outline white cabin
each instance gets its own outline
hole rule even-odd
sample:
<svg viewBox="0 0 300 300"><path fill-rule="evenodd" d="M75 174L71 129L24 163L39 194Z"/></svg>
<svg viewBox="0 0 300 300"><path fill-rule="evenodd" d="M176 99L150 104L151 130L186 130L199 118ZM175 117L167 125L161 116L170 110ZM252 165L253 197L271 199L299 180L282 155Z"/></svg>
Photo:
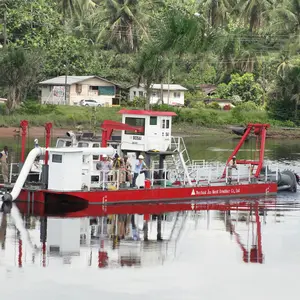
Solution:
<svg viewBox="0 0 300 300"><path fill-rule="evenodd" d="M128 110L124 109L119 111L122 115L122 123L124 123L133 126L143 127L145 131L141 132L122 131L121 140L121 150L132 151L147 151L156 150L161 152L166 151L170 147L171 141L172 117L177 115L173 112L156 111L140 110Z"/></svg>

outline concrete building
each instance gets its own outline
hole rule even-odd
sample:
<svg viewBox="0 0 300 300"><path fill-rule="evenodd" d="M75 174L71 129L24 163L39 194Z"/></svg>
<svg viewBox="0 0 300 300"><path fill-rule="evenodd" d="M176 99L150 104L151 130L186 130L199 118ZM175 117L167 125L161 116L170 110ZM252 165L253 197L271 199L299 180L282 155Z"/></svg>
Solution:
<svg viewBox="0 0 300 300"><path fill-rule="evenodd" d="M150 104L163 104L161 103L168 104L174 106L184 106L184 93L188 89L178 84L153 84L151 87ZM146 97L146 92L145 85L141 84L140 86L131 86L129 89L129 98L132 102L135 97Z"/></svg>
<svg viewBox="0 0 300 300"><path fill-rule="evenodd" d="M118 90L119 86L112 82L103 78L96 76L60 76L38 83L41 87L41 104L78 105L81 100L94 100L103 106L119 105Z"/></svg>

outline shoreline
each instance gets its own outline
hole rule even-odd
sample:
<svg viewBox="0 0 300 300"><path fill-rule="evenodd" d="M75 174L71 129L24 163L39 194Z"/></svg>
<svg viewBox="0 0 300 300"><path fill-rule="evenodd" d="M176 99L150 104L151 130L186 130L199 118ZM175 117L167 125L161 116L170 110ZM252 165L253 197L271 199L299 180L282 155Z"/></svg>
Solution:
<svg viewBox="0 0 300 300"><path fill-rule="evenodd" d="M231 136L234 138L238 138L239 136L232 133L230 126L226 126L214 128L204 127L199 127L183 124L174 124L172 130L172 131L175 136L190 137L220 136ZM290 128L270 127L267 132L267 138L280 139L285 138L290 139L288 138L300 139L300 128ZM0 127L0 137L5 138L13 138L21 134L21 129L17 127ZM28 136L32 138L40 138L45 136L45 130L43 126L38 127L30 127L27 132ZM64 136L68 130L72 130L72 128L52 128L52 137ZM99 134L101 131L99 125Z"/></svg>

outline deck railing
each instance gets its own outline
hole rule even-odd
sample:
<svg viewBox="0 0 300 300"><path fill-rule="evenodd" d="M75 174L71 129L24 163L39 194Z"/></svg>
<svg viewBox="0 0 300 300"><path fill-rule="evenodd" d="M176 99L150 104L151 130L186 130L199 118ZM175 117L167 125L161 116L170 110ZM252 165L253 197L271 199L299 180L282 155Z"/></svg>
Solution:
<svg viewBox="0 0 300 300"><path fill-rule="evenodd" d="M230 184L236 183L241 184L249 183L257 180L266 182L278 180L278 165L271 164L266 166L264 174L263 171L257 179L254 175L255 170L248 165L238 165L237 169L232 169L231 176L228 168L225 164L215 163L210 163L203 161L198 161L187 168L192 182L192 186L201 186L216 185L221 183ZM97 179L91 182L87 179L87 184L81 188L89 190L92 188L105 189L117 189L128 188L130 183L126 179L126 171L122 169L121 170L101 171L94 171L90 175L90 170L85 169L87 177L89 175ZM176 184L176 186L190 186L184 171L179 177L175 166L165 168L150 168L147 173L151 188L158 187L167 187ZM11 163L9 169L9 183L14 183L16 180L19 173L19 163ZM138 186L144 186L144 179L138 176L136 181ZM36 180L40 181L41 177L41 171L36 172L31 172L27 175L36 175L39 177ZM130 173L131 180L134 174ZM225 169L225 177L222 176L224 171ZM3 181L2 175L0 176L2 183ZM107 176L109 180L106 180Z"/></svg>
<svg viewBox="0 0 300 300"><path fill-rule="evenodd" d="M274 181L278 181L278 165L272 165L266 166L266 171L257 178L254 175L254 170L249 167L249 165L238 165L238 169L233 169L230 176L229 168L218 164L210 164L212 165L198 166L199 167L192 166L190 171L193 173L192 182L192 186L206 186L222 184L245 184L258 181L263 182ZM175 180L170 177L170 173L174 172L174 169L165 168L161 169L156 168L152 168L147 170L150 183L150 188L160 187L179 186L185 187L190 186L184 173L180 180ZM122 186L123 181L120 181L120 178L124 178L124 175L120 175L120 173L125 171L113 170L108 173L114 178L105 182L105 176L101 174L103 172L99 170L99 178L101 178L95 188L110 189L128 188L129 182ZM144 180L139 177L142 175L139 175L136 182L138 187L144 187ZM268 173L268 168L272 169L272 173ZM225 177L222 176L225 169ZM134 177L132 173L130 177Z"/></svg>

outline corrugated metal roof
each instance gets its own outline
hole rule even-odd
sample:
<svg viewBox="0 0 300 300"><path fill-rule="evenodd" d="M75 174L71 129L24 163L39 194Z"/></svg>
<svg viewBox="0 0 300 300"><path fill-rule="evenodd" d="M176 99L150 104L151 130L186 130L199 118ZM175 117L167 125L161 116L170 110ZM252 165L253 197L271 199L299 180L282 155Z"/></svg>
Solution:
<svg viewBox="0 0 300 300"><path fill-rule="evenodd" d="M183 91L188 90L188 89L178 84L163 84L163 90L168 90L168 89L172 91ZM151 89L156 90L161 90L161 84L153 84L151 87ZM146 86L143 84L139 84L141 85L139 86L144 88ZM128 88L134 87L137 87L137 85L133 85Z"/></svg>
<svg viewBox="0 0 300 300"><path fill-rule="evenodd" d="M131 110L123 109L118 112L118 113L123 114L129 114L140 115L157 116L176 116L178 115L174 112L160 111L142 110Z"/></svg>
<svg viewBox="0 0 300 300"><path fill-rule="evenodd" d="M86 80L94 78L98 78L100 80L116 85L116 84L106 79L96 76L67 76L64 75L57 77L40 82L39 84L44 85L65 85L66 78L67 80L67 85L72 85Z"/></svg>
<svg viewBox="0 0 300 300"><path fill-rule="evenodd" d="M178 84L163 84L163 90L183 90L181 91L187 90L186 88ZM161 84L154 84L150 87L153 89L157 90L161 90Z"/></svg>

